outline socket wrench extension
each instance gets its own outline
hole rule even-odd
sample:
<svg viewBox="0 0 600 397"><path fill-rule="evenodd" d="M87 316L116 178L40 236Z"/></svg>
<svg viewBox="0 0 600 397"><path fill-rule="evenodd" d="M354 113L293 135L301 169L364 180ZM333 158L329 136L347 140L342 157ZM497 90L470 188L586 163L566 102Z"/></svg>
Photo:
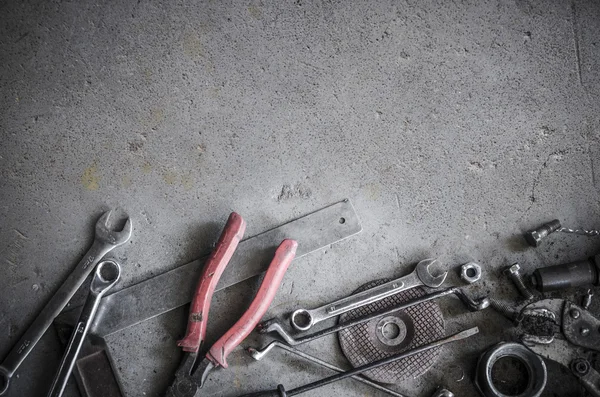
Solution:
<svg viewBox="0 0 600 397"><path fill-rule="evenodd" d="M426 259L419 262L416 266L414 271L407 275L357 294L351 295L347 297L312 310L303 309L299 309L293 312L291 316L291 323L294 328L299 331L307 331L315 324L357 308L370 304L403 291L419 286L424 286L436 288L442 285L445 280L448 273L447 271L435 276L431 273L430 268L435 264L440 263L435 259Z"/></svg>
<svg viewBox="0 0 600 397"><path fill-rule="evenodd" d="M95 226L95 236L92 246L55 293L12 349L0 365L0 395L5 394L9 387L10 380L18 368L56 318L79 289L85 280L104 256L112 250L128 241L132 233L132 224L129 217L121 231L111 230L108 225L108 220L112 211L108 211L101 216Z"/></svg>
<svg viewBox="0 0 600 397"><path fill-rule="evenodd" d="M78 321L76 324L62 360L47 397L60 397L64 391L86 336L93 321L101 300L108 290L116 284L120 276L121 268L115 261L107 260L98 264L94 273L90 286L90 291L85 303Z"/></svg>

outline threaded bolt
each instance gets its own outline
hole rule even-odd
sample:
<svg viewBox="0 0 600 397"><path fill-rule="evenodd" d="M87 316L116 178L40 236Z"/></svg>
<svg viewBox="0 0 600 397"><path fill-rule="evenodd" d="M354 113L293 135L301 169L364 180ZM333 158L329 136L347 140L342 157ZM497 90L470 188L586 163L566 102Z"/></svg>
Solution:
<svg viewBox="0 0 600 397"><path fill-rule="evenodd" d="M530 300L534 298L534 295L529 289L526 285L523 277L520 272L520 266L518 263L514 263L514 264L505 270L504 272L512 281L521 294L526 300Z"/></svg>
<svg viewBox="0 0 600 397"><path fill-rule="evenodd" d="M504 302L491 298L489 298L490 304L492 308L512 321L516 321L518 314L518 311L511 307Z"/></svg>
<svg viewBox="0 0 600 397"><path fill-rule="evenodd" d="M525 232L524 236L526 240L530 246L536 247L540 245L542 240L550 234L556 231L562 227L559 220L555 219L535 229Z"/></svg>

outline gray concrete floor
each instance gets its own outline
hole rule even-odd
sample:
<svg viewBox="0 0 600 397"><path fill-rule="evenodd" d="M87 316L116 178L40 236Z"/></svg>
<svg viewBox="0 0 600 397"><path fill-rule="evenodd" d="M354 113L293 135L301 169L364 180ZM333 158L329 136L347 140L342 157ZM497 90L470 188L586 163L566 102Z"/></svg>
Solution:
<svg viewBox="0 0 600 397"><path fill-rule="evenodd" d="M466 2L388 1L185 2L141 0L136 2L79 1L65 2L4 1L0 6L0 134L0 252L0 358L9 350L91 243L93 223L104 209L119 207L133 218L135 227L131 243L113 253L123 264L122 288L188 262L208 252L229 212L235 209L248 220L247 237L344 198L352 199L365 228L360 235L294 262L268 314L276 315L300 306L309 307L346 295L368 280L402 275L421 258L436 256L453 267L472 259L483 263L486 280L472 290L511 300L519 296L497 269L518 260L526 270L596 254L599 240L561 235L539 249L527 248L519 236L523 230L555 217L572 226L600 226L600 102L600 3L596 1L495 0ZM170 380L180 355L173 343L183 332L185 312L183 308L123 332L111 341L128 396L159 396ZM469 342L446 347L442 358L425 376L396 386L410 396L425 396L442 383L461 396L476 395L471 381L477 356L489 345L508 338L510 324L492 311L470 314L449 298L443 305L449 331L478 324L483 332ZM214 374L205 394L233 396L283 383L292 387L327 374L279 352L257 364L240 349L231 356L231 369ZM9 396L44 395L62 352L51 330L21 368ZM216 295L208 333L215 339L241 312L257 283L252 280ZM347 380L305 395L309 396L375 396L370 388ZM568 389L549 388L545 395L583 395L573 379L553 368L552 382ZM333 337L305 348L332 361L345 364L336 341ZM456 371L467 374L463 382L456 382Z"/></svg>

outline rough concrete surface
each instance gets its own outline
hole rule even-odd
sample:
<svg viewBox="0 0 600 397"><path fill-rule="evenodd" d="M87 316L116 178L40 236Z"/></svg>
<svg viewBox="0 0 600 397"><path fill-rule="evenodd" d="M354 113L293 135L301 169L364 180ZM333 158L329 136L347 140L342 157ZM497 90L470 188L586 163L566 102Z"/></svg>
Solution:
<svg viewBox="0 0 600 397"><path fill-rule="evenodd" d="M230 211L238 211L248 222L248 237L347 197L352 200L363 223L363 233L299 260L290 269L267 315L281 314L298 307L312 307L346 295L369 280L406 274L419 259L436 256L452 267L473 259L483 264L484 280L470 291L514 301L519 295L498 269L518 260L526 271L598 253L599 239L554 235L539 249L527 248L519 234L554 217L571 226L600 227L600 3L596 0L498 0L442 2L428 1L136 1L9 1L0 2L0 175L0 358L7 353L91 243L94 222L105 209L119 208L134 220L132 241L112 254L124 265L121 289L208 253ZM185 307L112 336L109 341L127 396L162 396L181 355L174 342L184 333ZM440 384L463 396L476 396L472 380L477 357L491 344L510 337L510 323L492 310L469 314L450 297L441 301L449 332L478 324L482 333L466 342L444 347L441 360L425 375L393 387L409 396L428 396ZM280 352L254 363L240 347L230 358L231 368L213 373L203 395L234 396L284 383L289 389L329 373ZM52 328L20 368L8 396L44 396L62 352ZM212 342L243 312L257 286L254 279L215 295L208 332ZM584 395L574 378L551 364L550 384L543 396ZM306 394L310 396L348 396L383 395L349 379ZM333 336L303 348L345 367L337 341ZM259 344L267 340L253 334L244 345ZM65 395L78 396L74 383Z"/></svg>

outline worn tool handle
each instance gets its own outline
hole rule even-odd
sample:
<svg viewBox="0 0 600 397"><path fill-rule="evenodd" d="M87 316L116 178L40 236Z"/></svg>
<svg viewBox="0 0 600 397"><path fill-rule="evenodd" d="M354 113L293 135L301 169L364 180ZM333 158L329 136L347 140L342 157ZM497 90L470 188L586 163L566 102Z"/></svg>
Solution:
<svg viewBox="0 0 600 397"><path fill-rule="evenodd" d="M257 294L247 310L228 332L223 335L211 348L206 357L214 363L225 368L229 367L226 361L227 356L246 338L259 322L266 312L272 301L279 287L287 269L294 258L298 244L295 240L285 239L278 247L266 273Z"/></svg>
<svg viewBox="0 0 600 397"><path fill-rule="evenodd" d="M178 341L178 345L185 351L190 352L197 352L205 336L210 305L214 291L221 276L243 236L245 230L246 224L242 217L238 213L232 212L229 217L227 222L215 248L206 262L194 294L189 313L186 335L182 340Z"/></svg>

